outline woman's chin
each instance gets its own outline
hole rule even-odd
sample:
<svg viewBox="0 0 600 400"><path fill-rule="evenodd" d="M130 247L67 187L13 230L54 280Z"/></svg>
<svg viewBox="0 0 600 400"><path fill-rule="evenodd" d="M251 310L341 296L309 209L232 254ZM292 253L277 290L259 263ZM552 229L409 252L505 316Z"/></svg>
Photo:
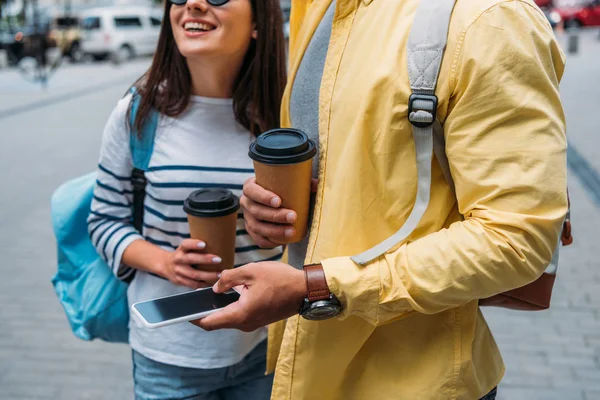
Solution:
<svg viewBox="0 0 600 400"><path fill-rule="evenodd" d="M218 50L211 47L206 47L204 46L200 48L197 47L193 48L180 48L180 54L187 59L191 59L211 56L218 55Z"/></svg>

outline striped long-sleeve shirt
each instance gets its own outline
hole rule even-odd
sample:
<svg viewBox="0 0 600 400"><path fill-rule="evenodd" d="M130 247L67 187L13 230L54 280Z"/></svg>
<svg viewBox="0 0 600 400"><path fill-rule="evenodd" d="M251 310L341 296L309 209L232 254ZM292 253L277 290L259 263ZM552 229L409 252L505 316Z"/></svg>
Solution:
<svg viewBox="0 0 600 400"><path fill-rule="evenodd" d="M108 121L104 133L98 170L98 177L88 223L90 236L99 253L118 276L125 277L132 271L121 263L122 254L133 241L142 239L168 250L175 250L182 240L189 237L189 229L183 203L189 194L196 189L216 187L229 189L239 197L244 181L253 175L252 164L247 156L248 146L253 137L235 122L231 100L193 97L189 109L178 118L161 117L156 134L154 149L146 175L147 183L144 210L143 233L137 232L132 224L132 208L133 194L131 181L132 161L129 149L129 132L126 121L127 108L131 98L127 96L119 102ZM163 363L194 368L219 368L237 363L259 342L267 336L264 330L248 333L233 331L207 332L188 324L180 324L155 330L146 329L132 319L130 323L130 343L134 350L150 358ZM137 302L191 290L138 270L127 292L130 305ZM241 214L238 218L235 263L239 266L249 262L280 259L281 249L260 250L245 230Z"/></svg>

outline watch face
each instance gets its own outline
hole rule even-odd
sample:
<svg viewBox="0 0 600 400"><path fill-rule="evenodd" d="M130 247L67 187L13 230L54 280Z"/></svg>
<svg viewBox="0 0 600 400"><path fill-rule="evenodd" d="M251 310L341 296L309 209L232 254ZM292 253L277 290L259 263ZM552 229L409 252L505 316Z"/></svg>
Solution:
<svg viewBox="0 0 600 400"><path fill-rule="evenodd" d="M333 304L328 301L318 301L311 305L309 309L305 311L302 315L305 319L318 321L332 318L338 315L341 311L341 307L337 304Z"/></svg>

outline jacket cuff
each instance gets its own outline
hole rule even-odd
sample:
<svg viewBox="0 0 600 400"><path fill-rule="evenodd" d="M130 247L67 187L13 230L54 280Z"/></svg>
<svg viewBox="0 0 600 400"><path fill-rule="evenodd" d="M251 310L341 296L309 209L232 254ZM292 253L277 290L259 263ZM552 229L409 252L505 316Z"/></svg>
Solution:
<svg viewBox="0 0 600 400"><path fill-rule="evenodd" d="M343 308L342 313L337 317L342 320L352 315L360 317L373 325L377 325L378 313L380 284L379 279L379 262L374 262L364 266L357 265L348 257L340 257L336 258L332 258L321 261L329 288L331 293L335 295L342 304Z"/></svg>

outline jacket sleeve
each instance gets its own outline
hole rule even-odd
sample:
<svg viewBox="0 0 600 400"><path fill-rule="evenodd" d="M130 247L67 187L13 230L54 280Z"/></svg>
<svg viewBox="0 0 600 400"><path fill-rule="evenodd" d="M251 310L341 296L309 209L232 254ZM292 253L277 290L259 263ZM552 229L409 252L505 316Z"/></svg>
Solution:
<svg viewBox="0 0 600 400"><path fill-rule="evenodd" d="M564 68L564 57L547 22L536 8L524 2L514 1L497 5L488 10L466 29L462 45L452 54L454 67L451 82L454 91L444 125L448 158L455 183L459 211L466 218L445 229L399 247L365 266L356 265L347 257L327 259L322 262L330 288L346 306L342 318L351 315L359 316L374 324L383 324L411 312L433 314L528 284L542 274L552 257L567 208L566 189L566 146L565 123L558 87Z"/></svg>
<svg viewBox="0 0 600 400"><path fill-rule="evenodd" d="M134 271L130 268L121 264L121 256L129 244L138 239L144 239L132 224L132 214L133 195L131 179L131 175L133 168L129 145L129 130L126 123L126 115L131 96L129 95L120 101L110 117L105 127L102 143L96 183L88 223L88 228L91 240L98 252L112 269L116 276L124 280Z"/></svg>

